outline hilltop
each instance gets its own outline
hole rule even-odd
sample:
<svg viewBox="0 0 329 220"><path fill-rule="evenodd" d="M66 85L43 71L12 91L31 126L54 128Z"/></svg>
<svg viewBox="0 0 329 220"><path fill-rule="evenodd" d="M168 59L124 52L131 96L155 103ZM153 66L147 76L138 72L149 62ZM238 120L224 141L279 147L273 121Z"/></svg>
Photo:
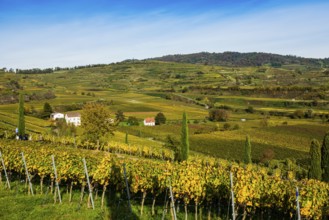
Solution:
<svg viewBox="0 0 329 220"><path fill-rule="evenodd" d="M267 65L275 67L279 67L283 65L288 65L295 64L302 65L315 68L328 67L329 65L329 58L322 59L308 58L299 57L291 55L281 55L268 53L256 52L247 53L231 52L215 53L203 52L199 52L201 53L185 54L168 55L160 57L152 58L150 60L156 60L163 61L184 63L201 64L213 65L228 66L235 66L239 67L248 66L258 66Z"/></svg>

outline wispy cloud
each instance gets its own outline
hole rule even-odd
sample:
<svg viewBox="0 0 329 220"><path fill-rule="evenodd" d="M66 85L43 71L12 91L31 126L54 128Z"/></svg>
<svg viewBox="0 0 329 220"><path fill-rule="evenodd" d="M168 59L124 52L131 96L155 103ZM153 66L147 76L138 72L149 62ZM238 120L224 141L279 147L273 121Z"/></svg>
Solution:
<svg viewBox="0 0 329 220"><path fill-rule="evenodd" d="M243 13L232 16L223 16L223 12L214 10L192 15L169 14L165 11L151 11L145 14L118 16L109 14L74 20L65 20L58 22L34 24L19 24L7 25L2 28L0 39L0 66L19 68L70 66L98 63L109 63L131 58L136 58L140 59L168 54L185 53L204 51L214 52L231 51L238 51L242 52L259 51L283 54L290 54L308 57L329 57L329 18L328 14L329 4L322 3L310 5L291 6L283 8L279 7L250 13Z"/></svg>

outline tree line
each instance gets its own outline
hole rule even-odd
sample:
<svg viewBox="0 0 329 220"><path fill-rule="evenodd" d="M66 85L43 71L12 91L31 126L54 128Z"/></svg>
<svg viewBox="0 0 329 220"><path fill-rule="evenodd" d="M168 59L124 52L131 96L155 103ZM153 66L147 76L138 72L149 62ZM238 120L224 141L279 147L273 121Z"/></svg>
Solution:
<svg viewBox="0 0 329 220"><path fill-rule="evenodd" d="M201 64L209 65L232 66L240 66L238 67L247 66L255 66L270 65L273 67L280 67L287 64L297 64L320 68L324 66L329 66L329 58L321 59L306 58L289 55L282 55L267 53L256 53L258 52L246 53L232 52L214 53L203 52L199 53L189 54L182 55L184 54L169 55L161 57L155 58L150 59L152 60L156 60L174 62L184 63Z"/></svg>

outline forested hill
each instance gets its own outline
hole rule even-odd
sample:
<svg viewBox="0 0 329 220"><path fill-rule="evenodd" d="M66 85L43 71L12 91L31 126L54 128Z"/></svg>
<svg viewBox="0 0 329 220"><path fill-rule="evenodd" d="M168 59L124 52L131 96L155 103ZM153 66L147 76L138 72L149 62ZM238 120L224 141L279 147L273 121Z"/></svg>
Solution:
<svg viewBox="0 0 329 220"><path fill-rule="evenodd" d="M178 54L176 55L169 55L161 57L155 58L150 58L153 60L165 61L185 63L200 64L216 65L227 66L253 66L270 65L275 67L279 67L283 65L289 65L294 64L305 65L311 67L329 67L329 58L322 59L306 58L298 57L290 55L282 55L267 53L256 53L258 52L246 53L233 52L215 53L202 52L200 53L189 54L183 55Z"/></svg>

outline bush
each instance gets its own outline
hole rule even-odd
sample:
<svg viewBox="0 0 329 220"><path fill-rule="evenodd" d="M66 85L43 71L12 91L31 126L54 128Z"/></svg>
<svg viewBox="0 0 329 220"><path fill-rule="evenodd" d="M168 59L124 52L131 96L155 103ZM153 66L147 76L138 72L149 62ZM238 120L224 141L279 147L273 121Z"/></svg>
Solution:
<svg viewBox="0 0 329 220"><path fill-rule="evenodd" d="M239 130L240 128L239 124L235 124L233 128L231 129L234 130Z"/></svg>
<svg viewBox="0 0 329 220"><path fill-rule="evenodd" d="M137 118L133 116L129 116L127 122L127 124L131 126L134 125L138 126L139 124L139 122Z"/></svg>
<svg viewBox="0 0 329 220"><path fill-rule="evenodd" d="M254 113L254 108L252 106L248 106L248 108L244 110L248 113Z"/></svg>
<svg viewBox="0 0 329 220"><path fill-rule="evenodd" d="M273 150L271 149L265 149L262 153L262 158L261 156L260 162L263 163L270 161L274 158L275 154ZM280 167L278 166L274 167L271 168L273 168Z"/></svg>
<svg viewBox="0 0 329 220"><path fill-rule="evenodd" d="M305 113L304 117L305 115L305 118L314 118L314 111L312 109L308 109Z"/></svg>
<svg viewBox="0 0 329 220"><path fill-rule="evenodd" d="M228 123L224 123L223 128L225 130L230 130L231 126L232 125Z"/></svg>
<svg viewBox="0 0 329 220"><path fill-rule="evenodd" d="M291 116L291 118L295 119L298 118L299 118L299 119L304 117L304 112L301 110L296 110Z"/></svg>
<svg viewBox="0 0 329 220"><path fill-rule="evenodd" d="M192 122L195 124L199 124L200 123L199 120L197 120L197 119Z"/></svg>
<svg viewBox="0 0 329 220"><path fill-rule="evenodd" d="M213 110L209 111L209 120L214 121L227 121L229 117L229 115L228 111L227 111L223 109L211 109Z"/></svg>

